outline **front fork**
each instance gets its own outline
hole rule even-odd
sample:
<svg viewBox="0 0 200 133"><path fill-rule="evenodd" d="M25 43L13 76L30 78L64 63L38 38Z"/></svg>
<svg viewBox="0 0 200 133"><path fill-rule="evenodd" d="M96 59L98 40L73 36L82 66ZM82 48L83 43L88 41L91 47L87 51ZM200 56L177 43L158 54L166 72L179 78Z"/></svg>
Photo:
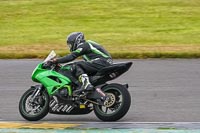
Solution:
<svg viewBox="0 0 200 133"><path fill-rule="evenodd" d="M30 87L35 89L31 97L30 101L31 103L35 102L36 97L39 95L40 95L42 89L42 85L38 85Z"/></svg>

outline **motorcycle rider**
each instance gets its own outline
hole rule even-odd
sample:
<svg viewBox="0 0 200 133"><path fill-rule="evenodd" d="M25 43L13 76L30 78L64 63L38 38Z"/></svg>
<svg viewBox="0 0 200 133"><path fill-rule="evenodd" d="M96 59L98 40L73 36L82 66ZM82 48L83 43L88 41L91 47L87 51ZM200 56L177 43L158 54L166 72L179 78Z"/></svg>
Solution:
<svg viewBox="0 0 200 133"><path fill-rule="evenodd" d="M89 40L86 41L82 32L73 32L69 34L67 38L67 44L69 48L71 53L65 56L60 58L56 58L52 60L55 63L66 63L75 60L77 57L82 56L85 61L81 61L75 62L73 66L72 67L72 71L79 80L79 81L82 85L80 90L89 91L93 90L94 86L90 83L88 75L94 74L99 70L104 67L112 65L112 58L110 54L101 46L97 43L93 41Z"/></svg>

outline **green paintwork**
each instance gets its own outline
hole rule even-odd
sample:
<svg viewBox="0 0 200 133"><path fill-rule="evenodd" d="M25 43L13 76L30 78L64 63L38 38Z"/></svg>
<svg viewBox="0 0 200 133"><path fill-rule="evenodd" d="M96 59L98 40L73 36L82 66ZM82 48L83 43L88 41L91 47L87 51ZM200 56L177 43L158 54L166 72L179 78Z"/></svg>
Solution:
<svg viewBox="0 0 200 133"><path fill-rule="evenodd" d="M39 64L38 64L36 68L34 70L32 74L32 80L36 82L41 83L46 88L49 95L53 95L56 91L62 88L67 88L69 96L70 95L72 95L72 90L70 84L71 84L71 80L63 75L55 71L51 70L43 69L42 67L42 63L41 63ZM49 77L49 76L53 76L59 78L59 80L62 82L60 83L59 83L55 81L50 78Z"/></svg>

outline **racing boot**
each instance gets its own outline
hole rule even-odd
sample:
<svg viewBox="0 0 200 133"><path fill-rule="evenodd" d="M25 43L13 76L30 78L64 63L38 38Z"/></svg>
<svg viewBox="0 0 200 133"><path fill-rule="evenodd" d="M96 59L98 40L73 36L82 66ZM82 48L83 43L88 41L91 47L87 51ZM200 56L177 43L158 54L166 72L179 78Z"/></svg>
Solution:
<svg viewBox="0 0 200 133"><path fill-rule="evenodd" d="M79 79L82 84L81 89L81 90L86 91L92 91L94 87L91 83L90 84L89 78L87 74L83 74L79 76Z"/></svg>

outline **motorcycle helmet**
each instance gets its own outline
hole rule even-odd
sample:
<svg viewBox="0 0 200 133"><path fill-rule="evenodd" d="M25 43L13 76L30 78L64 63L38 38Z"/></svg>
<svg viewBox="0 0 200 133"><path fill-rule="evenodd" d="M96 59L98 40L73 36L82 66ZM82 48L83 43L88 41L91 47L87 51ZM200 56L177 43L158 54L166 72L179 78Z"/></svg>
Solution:
<svg viewBox="0 0 200 133"><path fill-rule="evenodd" d="M84 34L81 32L73 32L69 34L67 38L67 44L70 49L71 52L76 50L78 45L79 44L85 41L84 38Z"/></svg>

